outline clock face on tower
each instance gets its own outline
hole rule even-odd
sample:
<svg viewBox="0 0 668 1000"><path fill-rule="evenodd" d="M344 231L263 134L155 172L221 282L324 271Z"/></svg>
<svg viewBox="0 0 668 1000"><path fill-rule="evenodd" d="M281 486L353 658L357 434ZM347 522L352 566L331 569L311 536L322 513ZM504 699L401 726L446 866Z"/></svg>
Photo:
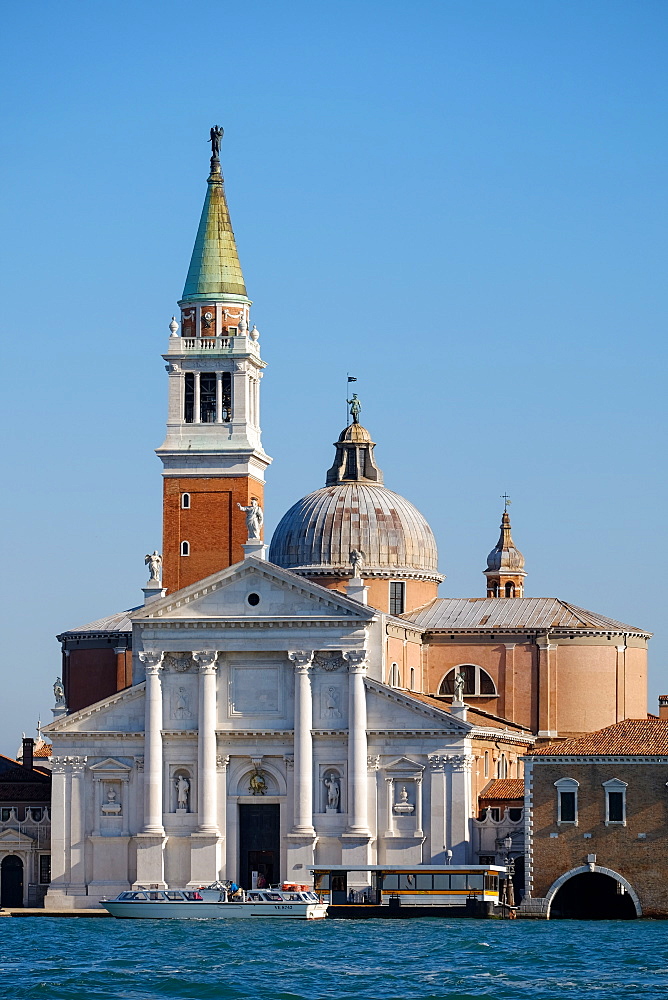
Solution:
<svg viewBox="0 0 668 1000"><path fill-rule="evenodd" d="M213 318L213 314L209 311L202 313L202 326L207 329L210 329Z"/></svg>

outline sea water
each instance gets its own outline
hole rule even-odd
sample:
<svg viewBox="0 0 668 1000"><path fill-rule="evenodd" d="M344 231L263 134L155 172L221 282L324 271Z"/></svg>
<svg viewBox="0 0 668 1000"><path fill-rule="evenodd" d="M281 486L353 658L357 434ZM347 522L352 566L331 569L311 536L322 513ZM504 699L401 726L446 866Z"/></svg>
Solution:
<svg viewBox="0 0 668 1000"><path fill-rule="evenodd" d="M24 1000L216 1000L224 998L259 1000L469 1000L490 997L499 1000L662 998L668 997L668 922L489 921L468 919L431 919L297 922L275 920L134 920L28 917L0 919L0 997Z"/></svg>

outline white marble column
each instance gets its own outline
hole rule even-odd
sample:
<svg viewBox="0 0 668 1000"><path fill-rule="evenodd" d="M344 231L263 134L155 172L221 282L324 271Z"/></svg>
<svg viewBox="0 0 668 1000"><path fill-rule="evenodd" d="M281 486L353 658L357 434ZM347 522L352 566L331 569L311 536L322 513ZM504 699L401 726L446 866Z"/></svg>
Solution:
<svg viewBox="0 0 668 1000"><path fill-rule="evenodd" d="M367 767L367 720L365 687L364 680L367 668L366 651L343 652L344 659L348 662L349 680L349 720L348 749L349 815L348 832L356 835L369 836L367 808L368 788Z"/></svg>
<svg viewBox="0 0 668 1000"><path fill-rule="evenodd" d="M85 804L84 785L86 757L69 757L71 772L70 811L70 894L77 894L85 892L85 843L86 839L85 822Z"/></svg>
<svg viewBox="0 0 668 1000"><path fill-rule="evenodd" d="M309 836L313 836L315 832L313 826L313 757L312 740L313 710L310 672L313 656L312 652L289 652L288 656L294 665L295 690L294 727L294 818L293 833Z"/></svg>
<svg viewBox="0 0 668 1000"><path fill-rule="evenodd" d="M390 776L385 777L387 793L387 825L386 836L393 837L394 833L394 778Z"/></svg>
<svg viewBox="0 0 668 1000"><path fill-rule="evenodd" d="M145 803L143 832L147 834L163 835L163 761L162 730L163 720L162 689L160 673L164 654L160 652L139 652L139 658L145 667L146 677L145 714L145 750L144 773Z"/></svg>
<svg viewBox="0 0 668 1000"><path fill-rule="evenodd" d="M222 381L223 375L222 371L216 371L216 423L223 423L223 394Z"/></svg>
<svg viewBox="0 0 668 1000"><path fill-rule="evenodd" d="M69 818L67 806L67 763L68 757L53 756L52 763L51 820L51 881L45 901L45 909L62 907L68 883L68 852L67 847Z"/></svg>
<svg viewBox="0 0 668 1000"><path fill-rule="evenodd" d="M214 651L193 652L193 660L199 665L199 711L198 734L198 832L217 836L219 832L217 821L216 741L216 681L218 652Z"/></svg>

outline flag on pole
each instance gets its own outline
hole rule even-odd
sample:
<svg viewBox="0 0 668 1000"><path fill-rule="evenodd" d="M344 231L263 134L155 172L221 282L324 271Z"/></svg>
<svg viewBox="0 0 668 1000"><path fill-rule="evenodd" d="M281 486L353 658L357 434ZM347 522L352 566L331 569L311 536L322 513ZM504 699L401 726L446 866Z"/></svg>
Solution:
<svg viewBox="0 0 668 1000"><path fill-rule="evenodd" d="M348 382L348 383L357 381L357 379L356 377L348 376L347 380Z"/></svg>

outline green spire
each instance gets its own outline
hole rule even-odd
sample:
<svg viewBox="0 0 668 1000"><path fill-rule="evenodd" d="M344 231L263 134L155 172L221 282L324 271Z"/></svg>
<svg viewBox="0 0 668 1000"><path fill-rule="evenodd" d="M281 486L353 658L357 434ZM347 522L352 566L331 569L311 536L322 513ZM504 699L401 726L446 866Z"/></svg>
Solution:
<svg viewBox="0 0 668 1000"><path fill-rule="evenodd" d="M217 299L227 295L246 296L246 290L225 195L220 163L215 151L211 161L211 170L208 180L208 188L182 297L186 301L204 298Z"/></svg>

